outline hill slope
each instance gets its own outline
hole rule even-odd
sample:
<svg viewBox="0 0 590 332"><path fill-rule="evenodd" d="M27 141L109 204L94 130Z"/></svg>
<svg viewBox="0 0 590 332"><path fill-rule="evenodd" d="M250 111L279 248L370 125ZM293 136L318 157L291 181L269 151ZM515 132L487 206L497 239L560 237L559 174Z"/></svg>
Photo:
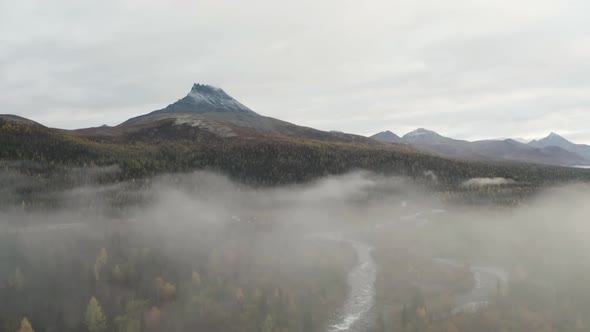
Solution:
<svg viewBox="0 0 590 332"><path fill-rule="evenodd" d="M43 176L59 168L117 165L120 170L115 181L146 177L165 172L185 172L200 169L207 169L225 173L240 181L260 185L295 183L330 175L361 169L387 174L410 176L420 181L432 181L423 174L433 172L440 177L434 185L444 188L458 188L463 181L475 177L506 177L529 184L533 184L590 179L590 171L521 164L488 163L459 161L418 150L407 144L384 143L365 137L335 132L326 132L259 115L240 103L229 100L229 96L217 89L197 85L187 96L163 109L131 119L117 126L111 127L106 126L76 130L64 130L48 128L29 120L12 116L0 116L0 161L20 161L19 170L35 176ZM419 142L436 142L435 146L451 150L457 144L465 144L422 129L410 136L416 145L422 147ZM486 160L483 153L479 160ZM195 98L195 89L200 96Z"/></svg>

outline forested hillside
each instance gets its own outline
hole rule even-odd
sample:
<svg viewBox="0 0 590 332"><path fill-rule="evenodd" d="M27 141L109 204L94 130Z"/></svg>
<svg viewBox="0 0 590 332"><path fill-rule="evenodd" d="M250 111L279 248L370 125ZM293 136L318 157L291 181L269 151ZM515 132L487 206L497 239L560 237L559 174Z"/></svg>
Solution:
<svg viewBox="0 0 590 332"><path fill-rule="evenodd" d="M45 190L50 190L52 186L62 188L75 185L75 183L64 183L62 174L72 167L117 167L118 172L96 178L101 183L118 182L127 180L146 179L158 174L173 172L186 172L205 169L227 174L236 181L255 186L300 183L328 175L341 174L355 170L367 170L383 174L408 176L420 183L427 183L439 191L461 196L465 189L460 186L465 180L481 177L491 178L495 177L510 178L519 184L519 191L525 195L541 185L590 180L590 171L578 169L514 163L490 163L458 161L416 151L404 145L386 144L369 144L322 141L289 137L257 137L246 139L238 137L223 138L190 126L177 126L165 121L153 127L115 137L86 138L37 125L0 119L0 157L4 170L12 169L26 175L44 179ZM31 191L24 188L20 200L33 200Z"/></svg>

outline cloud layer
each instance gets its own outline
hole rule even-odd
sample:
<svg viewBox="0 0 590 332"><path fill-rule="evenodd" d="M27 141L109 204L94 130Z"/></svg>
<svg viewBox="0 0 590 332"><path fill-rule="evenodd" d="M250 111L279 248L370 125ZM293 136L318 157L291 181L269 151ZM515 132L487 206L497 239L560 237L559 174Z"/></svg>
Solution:
<svg viewBox="0 0 590 332"><path fill-rule="evenodd" d="M73 128L119 123L130 117L163 107L186 94L194 81L223 87L228 93L259 113L322 129L367 134L389 129L401 134L419 127L427 127L446 135L469 139L496 137L538 137L554 131L579 142L590 143L590 134L586 125L590 120L590 23L584 18L590 7L587 1L527 0L520 1L458 0L447 1L421 0L374 1L369 4L346 0L281 2L266 0L251 2L199 0L166 2L127 0L103 2L85 2L24 0L16 2L0 0L0 113L18 114L55 127Z"/></svg>
<svg viewBox="0 0 590 332"><path fill-rule="evenodd" d="M517 182L513 181L515 180L498 177L494 178L475 178L465 181L461 184L464 187L472 187L493 186L506 185L510 184L514 184Z"/></svg>

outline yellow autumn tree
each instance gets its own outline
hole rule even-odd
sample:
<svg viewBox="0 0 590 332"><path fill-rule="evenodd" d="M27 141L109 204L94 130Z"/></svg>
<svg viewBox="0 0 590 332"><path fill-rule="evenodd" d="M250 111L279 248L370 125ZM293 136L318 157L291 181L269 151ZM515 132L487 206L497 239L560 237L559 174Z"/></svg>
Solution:
<svg viewBox="0 0 590 332"><path fill-rule="evenodd" d="M172 301L175 299L176 293L176 286L160 277L159 276L156 280L157 289L159 293L160 297L163 301Z"/></svg>
<svg viewBox="0 0 590 332"><path fill-rule="evenodd" d="M107 323L105 315L104 315L101 307L94 295L90 300L85 314L85 323L87 327L89 332L101 332L106 331L107 327Z"/></svg>
<svg viewBox="0 0 590 332"><path fill-rule="evenodd" d="M32 327L32 326L26 317L24 317L21 322L20 328L16 331L19 332L34 332L34 330Z"/></svg>

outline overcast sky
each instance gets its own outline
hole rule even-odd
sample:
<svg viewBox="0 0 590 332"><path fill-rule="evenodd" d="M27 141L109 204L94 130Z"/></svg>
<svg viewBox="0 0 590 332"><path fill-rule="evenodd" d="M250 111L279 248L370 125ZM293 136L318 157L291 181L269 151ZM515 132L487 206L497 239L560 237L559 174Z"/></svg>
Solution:
<svg viewBox="0 0 590 332"><path fill-rule="evenodd" d="M381 1L315 0L282 1L278 0L225 1L219 0L169 1L0 0L0 112L21 115L52 127L73 128L117 124L131 117L162 108L187 94L194 81L218 86L258 113L325 130L337 130L366 135L389 129L401 135L418 127L426 127L444 135L467 139L506 137L542 137L553 131L579 142L590 143L590 1L544 0L385 0Z"/></svg>

